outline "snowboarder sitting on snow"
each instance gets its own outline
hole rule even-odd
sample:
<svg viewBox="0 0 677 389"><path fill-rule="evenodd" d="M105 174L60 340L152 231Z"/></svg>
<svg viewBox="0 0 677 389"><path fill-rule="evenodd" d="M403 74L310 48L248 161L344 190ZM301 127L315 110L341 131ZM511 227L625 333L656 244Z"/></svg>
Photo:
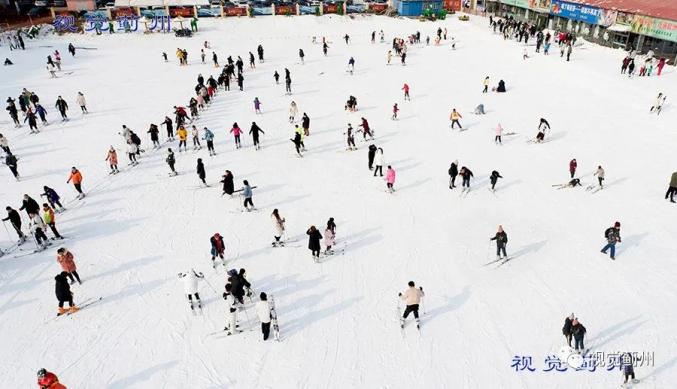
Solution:
<svg viewBox="0 0 677 389"><path fill-rule="evenodd" d="M606 229L604 235L608 243L602 248L601 252L606 255L607 250L610 250L610 258L615 261L615 244L621 242L620 231L620 222L617 221L612 227Z"/></svg>
<svg viewBox="0 0 677 389"><path fill-rule="evenodd" d="M59 300L58 311L58 315L62 315L68 312L73 313L80 309L74 305L73 301L73 297L68 280L67 276L67 272L64 271L59 274L55 276L55 292L58 302ZM69 306L69 310L63 308L64 302L68 302Z"/></svg>
<svg viewBox="0 0 677 389"><path fill-rule="evenodd" d="M494 237L489 240L496 240L497 250L497 260L502 259L507 259L506 249L507 241L508 243L507 235L503 229L501 225L499 225L498 230ZM501 258L501 251L503 255L503 258Z"/></svg>
<svg viewBox="0 0 677 389"><path fill-rule="evenodd" d="M502 80L500 80L497 87L494 90L499 93L507 92L506 91L505 82Z"/></svg>
<svg viewBox="0 0 677 389"><path fill-rule="evenodd" d="M222 237L219 233L215 233L210 239L211 247L211 253L212 267L216 269L216 264L215 260L217 256L221 259L223 265L225 266L224 253L225 249L225 245Z"/></svg>
<svg viewBox="0 0 677 389"><path fill-rule="evenodd" d="M400 324L403 329L404 327L406 319L410 313L413 313L417 326L420 326L419 314L418 311L421 298L425 296L422 287L416 288L414 281L408 281L408 289L403 293L398 294L399 297L406 302L406 307L400 320Z"/></svg>
<svg viewBox="0 0 677 389"><path fill-rule="evenodd" d="M41 389L66 389L66 387L60 383L57 376L53 373L49 372L46 369L42 368L37 372L37 383Z"/></svg>
<svg viewBox="0 0 677 389"><path fill-rule="evenodd" d="M202 309L201 308L201 301L198 292L198 279L204 279L203 273L197 272L191 268L190 270L184 273L179 273L178 277L183 280L184 286L184 291L188 298L191 310L194 310L193 300L192 297L195 296L198 308Z"/></svg>

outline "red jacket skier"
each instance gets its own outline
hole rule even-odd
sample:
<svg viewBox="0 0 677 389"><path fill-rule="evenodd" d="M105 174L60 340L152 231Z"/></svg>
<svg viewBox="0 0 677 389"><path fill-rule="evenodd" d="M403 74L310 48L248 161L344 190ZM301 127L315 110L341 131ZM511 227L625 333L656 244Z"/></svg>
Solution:
<svg viewBox="0 0 677 389"><path fill-rule="evenodd" d="M569 164L569 169L571 176L572 180L574 178L577 167L577 162L575 158L571 160Z"/></svg>
<svg viewBox="0 0 677 389"><path fill-rule="evenodd" d="M43 368L38 371L38 380L37 382L40 388L41 389L68 389L60 383L56 375L53 373L47 371Z"/></svg>

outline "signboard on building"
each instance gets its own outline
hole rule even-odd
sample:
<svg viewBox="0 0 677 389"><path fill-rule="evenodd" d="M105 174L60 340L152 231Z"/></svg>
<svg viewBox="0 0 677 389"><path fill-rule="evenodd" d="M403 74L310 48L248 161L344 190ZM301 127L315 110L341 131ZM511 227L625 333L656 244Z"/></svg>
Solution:
<svg viewBox="0 0 677 389"><path fill-rule="evenodd" d="M512 6L529 9L531 0L501 0L501 3Z"/></svg>
<svg viewBox="0 0 677 389"><path fill-rule="evenodd" d="M551 0L529 0L529 8L540 12L550 12L551 6Z"/></svg>
<svg viewBox="0 0 677 389"><path fill-rule="evenodd" d="M572 3L559 0L552 0L552 4L551 11L553 15L562 17L591 24L597 24L601 15L601 11L599 8L577 3Z"/></svg>
<svg viewBox="0 0 677 389"><path fill-rule="evenodd" d="M634 15L630 24L632 32L656 38L674 42L677 42L677 21L673 21L648 17L649 16Z"/></svg>

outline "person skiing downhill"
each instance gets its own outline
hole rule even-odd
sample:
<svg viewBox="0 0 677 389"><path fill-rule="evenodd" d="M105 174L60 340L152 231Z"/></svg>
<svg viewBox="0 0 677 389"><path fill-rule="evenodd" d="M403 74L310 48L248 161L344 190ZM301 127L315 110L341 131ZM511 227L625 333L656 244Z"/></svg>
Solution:
<svg viewBox="0 0 677 389"><path fill-rule="evenodd" d="M355 61L353 57L350 57L349 62L348 60L348 65L350 74L353 74L354 71Z"/></svg>
<svg viewBox="0 0 677 389"><path fill-rule="evenodd" d="M26 238L22 231L21 232L22 221L19 213L11 207L7 205L6 209L7 213L7 217L2 219L3 222L10 221L11 225L15 230L18 235L20 244L24 242Z"/></svg>
<svg viewBox="0 0 677 389"><path fill-rule="evenodd" d="M74 261L74 257L72 253L65 248L62 247L57 250L57 261L61 267L63 273L66 273L66 275L70 280L71 285L77 281L79 284L83 284L80 278Z"/></svg>
<svg viewBox="0 0 677 389"><path fill-rule="evenodd" d="M166 126L167 136L167 141L173 141L174 139L173 127L173 123L171 119L167 116L165 116L165 120L160 124Z"/></svg>
<svg viewBox="0 0 677 389"><path fill-rule="evenodd" d="M18 171L18 161L16 157L11 153L7 153L5 157L5 161L4 162L8 167L17 181L19 181L20 177L20 175Z"/></svg>
<svg viewBox="0 0 677 389"><path fill-rule="evenodd" d="M37 212L32 212L28 214L29 222L29 229L35 239L36 244L37 248L36 251L41 251L47 248L51 244L45 233L46 229L46 226L43 220Z"/></svg>
<svg viewBox="0 0 677 389"><path fill-rule="evenodd" d="M253 121L249 132L252 136L253 143L256 150L260 150L260 144L259 133L261 134L265 134L265 132L254 122Z"/></svg>
<svg viewBox="0 0 677 389"><path fill-rule="evenodd" d="M66 389L66 386L65 386L59 382L58 377L54 373L50 372L43 368L37 371L37 383L40 389Z"/></svg>
<svg viewBox="0 0 677 389"><path fill-rule="evenodd" d="M550 130L550 126L547 120L543 118L540 118L540 121L538 127L538 132L536 138L536 143L540 143L544 141L545 134L546 130Z"/></svg>
<svg viewBox="0 0 677 389"><path fill-rule="evenodd" d="M228 283L225 287L225 291L222 296L226 303L227 308L226 317L226 325L223 330L227 332L227 335L231 335L239 331L237 328L237 302L235 298L232 293L232 284Z"/></svg>
<svg viewBox="0 0 677 389"><path fill-rule="evenodd" d="M615 247L616 243L621 243L620 228L621 224L617 220L612 227L606 229L604 235L607 240L607 244L602 248L601 253L606 254L609 249L610 251L610 258L615 261Z"/></svg>
<svg viewBox="0 0 677 389"><path fill-rule="evenodd" d="M449 185L449 189L452 189L456 187L455 184L455 180L458 175L458 160L455 160L455 161L451 163L448 173L450 177Z"/></svg>
<svg viewBox="0 0 677 389"><path fill-rule="evenodd" d="M201 148L199 129L194 125L193 124L191 133L192 137L193 145L193 150L200 150ZM159 147L159 143L158 141L158 145Z"/></svg>
<svg viewBox="0 0 677 389"><path fill-rule="evenodd" d="M508 240L507 235L503 229L502 225L498 225L498 230L494 237L489 240L496 241L497 249L497 260L503 259L505 260L509 259L506 253L506 247ZM500 256L502 252L503 257Z"/></svg>
<svg viewBox="0 0 677 389"><path fill-rule="evenodd" d="M489 190L495 191L495 186L499 178L503 178L500 174L500 173L495 170L491 173L490 177L491 189Z"/></svg>
<svg viewBox="0 0 677 389"><path fill-rule="evenodd" d="M206 182L206 173L204 165L201 158L198 158L197 161L196 172L200 180L205 186L209 186Z"/></svg>
<svg viewBox="0 0 677 389"><path fill-rule="evenodd" d="M60 197L57 192L53 189L47 186L43 186L43 193L39 195L46 198L52 208L53 208L58 212L62 212L66 210L60 202Z"/></svg>
<svg viewBox="0 0 677 389"><path fill-rule="evenodd" d="M179 272L178 276L183 282L184 291L188 298L191 310L194 311L193 297L194 295L197 305L198 309L201 309L201 301L198 292L198 281L205 278L202 272L196 272L192 267L189 271L180 273Z"/></svg>
<svg viewBox="0 0 677 389"><path fill-rule="evenodd" d="M355 142L353 131L354 131L352 125L348 122L348 127L345 132L347 145L346 146L346 150L349 151L357 150L357 148Z"/></svg>
<svg viewBox="0 0 677 389"><path fill-rule="evenodd" d="M501 144L502 146L502 135L503 129L501 124L499 123L498 123L496 128L495 143Z"/></svg>
<svg viewBox="0 0 677 389"><path fill-rule="evenodd" d="M280 76L278 72L276 71L275 71L273 76L275 80L276 84L279 84L279 78Z"/></svg>
<svg viewBox="0 0 677 389"><path fill-rule="evenodd" d="M454 129L454 125L457 124L458 124L459 128L462 129L462 126L459 121L462 117L456 110L454 107L450 115L451 124L451 128Z"/></svg>
<svg viewBox="0 0 677 389"><path fill-rule="evenodd" d="M404 100L407 101L408 99L408 101L412 100L410 98L409 92L410 88L408 84L406 83L405 82L402 88L402 89L404 92Z"/></svg>
<svg viewBox="0 0 677 389"><path fill-rule="evenodd" d="M46 118L47 113L46 109L40 104L39 103L35 104L35 108L36 112L40 118L43 125L45 126L49 124Z"/></svg>
<svg viewBox="0 0 677 389"><path fill-rule="evenodd" d="M233 134L235 143L237 149L241 148L241 139L240 139L242 131L239 127L237 123L234 123L233 126L230 131Z"/></svg>
<svg viewBox="0 0 677 389"><path fill-rule="evenodd" d="M60 96L58 96L55 106L57 108L61 115L62 119L62 121L67 121L68 119L66 112L68 109L68 105L64 99Z"/></svg>
<svg viewBox="0 0 677 389"><path fill-rule="evenodd" d="M387 189L389 193L393 193L395 191L394 186L394 185L396 178L396 173L394 169L389 165L386 172L386 178L385 178L387 186Z"/></svg>
<svg viewBox="0 0 677 389"><path fill-rule="evenodd" d="M258 97L255 97L254 101L253 102L256 115L257 114L261 114L261 105L262 105Z"/></svg>
<svg viewBox="0 0 677 389"><path fill-rule="evenodd" d="M165 160L169 167L170 167L170 171L169 176L174 176L178 175L178 174L175 169L175 157L174 153L171 148L168 148L168 152L167 156Z"/></svg>
<svg viewBox="0 0 677 389"><path fill-rule="evenodd" d="M398 104L396 103L393 105L392 112L393 113L391 119L393 120L397 120L398 110L399 112Z"/></svg>
<svg viewBox="0 0 677 389"><path fill-rule="evenodd" d="M68 179L65 183L69 183L72 181L74 187L79 194L78 194L77 198L80 199L84 198L85 196L84 192L82 190L82 183L83 179L82 175L79 170L75 167L71 167L71 172Z"/></svg>
<svg viewBox="0 0 677 389"><path fill-rule="evenodd" d="M244 180L243 182L242 195L244 197L244 201L243 206L246 211L250 211L256 209L252 201L253 192L248 182L248 180ZM250 204L251 208L250 210L249 206Z"/></svg>
<svg viewBox="0 0 677 389"><path fill-rule="evenodd" d="M652 112L656 111L657 114L660 114L660 112L665 101L667 96L665 96L661 93L659 93L654 104L651 108L650 110L651 114Z"/></svg>
<svg viewBox="0 0 677 389"><path fill-rule="evenodd" d="M222 180L220 181L223 185L222 190L222 196L226 194L230 195L231 197L234 192L234 184L233 180L234 178L232 173L230 170L226 170L224 175L222 176Z"/></svg>
<svg viewBox="0 0 677 389"><path fill-rule="evenodd" d="M271 218L273 223L274 231L274 239L275 239L272 243L272 247L284 246L284 242L281 239L285 232L285 222L286 222L285 218L281 217L277 208L272 211Z"/></svg>
<svg viewBox="0 0 677 389"><path fill-rule="evenodd" d="M269 338L271 322L271 308L268 302L266 293L261 292L259 298L260 296L260 301L256 304L255 309L257 316L261 323L261 330L263 337L264 342Z"/></svg>
<svg viewBox="0 0 677 389"><path fill-rule="evenodd" d="M221 261L224 268L226 265L224 257L225 245L222 237L217 231L211 238L210 236L211 254L212 266L215 270L216 264L215 260L218 255Z"/></svg>
<svg viewBox="0 0 677 389"><path fill-rule="evenodd" d="M565 321L562 330L564 336L567 341L568 346L571 347L572 335L572 322L575 318L573 312L571 315L565 318Z"/></svg>
<svg viewBox="0 0 677 389"><path fill-rule="evenodd" d="M595 176L597 176L598 182L600 188L603 188L603 182L605 178L605 172L601 165L599 165L594 175Z"/></svg>
<svg viewBox="0 0 677 389"><path fill-rule="evenodd" d="M361 123L358 127L362 128L363 129L357 131L363 131L363 140L366 141L368 135L372 140L374 139L374 135L368 122L363 116L361 119Z"/></svg>
<svg viewBox="0 0 677 389"><path fill-rule="evenodd" d="M159 135L159 130L158 126L152 123L151 123L147 132L150 136L151 140L153 144L153 148L156 149L160 148Z"/></svg>
<svg viewBox="0 0 677 389"><path fill-rule="evenodd" d="M294 137L290 140L294 143L296 152L299 157L304 157L301 153L301 151L305 150L304 146L303 139L302 131L296 125L296 129L297 129L294 133Z"/></svg>
<svg viewBox="0 0 677 389"><path fill-rule="evenodd" d="M400 299L405 301L406 307L400 319L400 327L403 329L405 325L405 321L409 314L413 313L417 327L420 329L419 308L419 304L421 303L421 299L425 296L422 287L416 288L414 281L408 281L408 287L403 293L399 293L398 296Z"/></svg>
<svg viewBox="0 0 677 389"><path fill-rule="evenodd" d="M204 133L204 137L203 138L206 142L208 150L210 156L214 156L216 155L214 147L214 136L213 132L206 127L203 128Z"/></svg>
<svg viewBox="0 0 677 389"><path fill-rule="evenodd" d="M55 294L58 301L58 310L57 317L66 313L73 313L78 311L79 309L73 302L73 295L71 291L67 276L68 272L63 271L55 276ZM69 309L65 309L63 306L66 301L69 305Z"/></svg>
<svg viewBox="0 0 677 389"><path fill-rule="evenodd" d="M54 239L64 239L60 234L56 228L56 223L54 211L47 203L43 203L43 220L45 225L49 227L54 235Z"/></svg>
<svg viewBox="0 0 677 389"><path fill-rule="evenodd" d="M177 136L179 140L179 147L178 145L179 152L186 151L187 149L187 141L188 133L184 126L183 125L179 125L177 131ZM182 147L183 145L183 150L181 149Z"/></svg>
<svg viewBox="0 0 677 389"><path fill-rule="evenodd" d="M309 239L308 247L311 251L311 253L315 262L318 262L319 260L321 249L320 241L323 237L313 224L309 228L306 233L308 235Z"/></svg>
<svg viewBox="0 0 677 389"><path fill-rule="evenodd" d="M81 109L82 113L84 114L88 114L88 111L86 105L86 101L84 96L82 92L78 92L76 99L76 102Z"/></svg>

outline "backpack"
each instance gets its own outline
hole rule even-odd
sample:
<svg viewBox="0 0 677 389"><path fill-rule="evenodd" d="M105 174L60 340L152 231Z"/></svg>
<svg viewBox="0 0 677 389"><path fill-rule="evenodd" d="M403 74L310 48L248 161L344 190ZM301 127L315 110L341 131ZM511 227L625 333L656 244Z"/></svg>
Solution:
<svg viewBox="0 0 677 389"><path fill-rule="evenodd" d="M605 230L604 237L608 239L610 235L611 235L613 231L613 227L610 227Z"/></svg>

